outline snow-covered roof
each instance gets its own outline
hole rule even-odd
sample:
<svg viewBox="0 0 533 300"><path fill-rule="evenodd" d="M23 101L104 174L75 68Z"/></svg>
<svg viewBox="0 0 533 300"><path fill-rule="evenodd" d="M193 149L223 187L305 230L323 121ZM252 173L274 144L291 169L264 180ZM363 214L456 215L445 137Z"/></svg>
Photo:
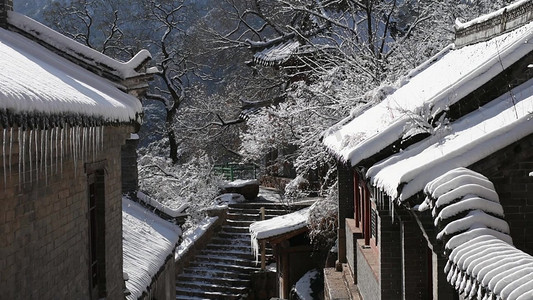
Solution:
<svg viewBox="0 0 533 300"><path fill-rule="evenodd" d="M139 70L146 61L151 59L151 54L146 50L142 50L127 62L123 62L116 60L77 42L28 17L13 11L8 11L8 24L14 27L35 39L43 42L63 52L89 64L100 67L104 71L114 74L123 79L142 75L145 73L139 73Z"/></svg>
<svg viewBox="0 0 533 300"><path fill-rule="evenodd" d="M262 240L278 236L302 229L307 227L307 221L309 216L310 206L301 210L295 212L265 220L252 223L249 228L251 236L251 243L257 258L259 249L258 244L258 240Z"/></svg>
<svg viewBox="0 0 533 300"><path fill-rule="evenodd" d="M126 299L138 299L147 289L150 285L153 278L164 264L169 256L173 253L179 238L181 231L179 227L166 221L129 199L124 197L122 201L123 246L123 271L128 274L129 279L126 283L126 287L131 293Z"/></svg>
<svg viewBox="0 0 533 300"><path fill-rule="evenodd" d="M408 135L419 120L426 120L437 115L482 85L533 50L533 44L528 42L533 36L533 22L509 32L498 36L490 40L456 49L453 45L445 49L397 83L400 87L378 104L371 107L333 127L325 133L323 141L330 151L337 155L341 159L355 165L365 159L370 157Z"/></svg>
<svg viewBox="0 0 533 300"><path fill-rule="evenodd" d="M394 199L401 201L405 200L422 190L428 181L458 167L466 167L515 142L533 133L533 120L530 115L533 110L533 80L530 80L492 101L488 104L471 113L466 115L420 142L410 146L404 150L372 166L367 172L367 176L371 178L372 184L382 189Z"/></svg>
<svg viewBox="0 0 533 300"><path fill-rule="evenodd" d="M292 39L270 47L258 52L254 54L254 60L258 63L266 65L272 65L282 63L289 59L291 56L297 52L301 45L299 41L295 39Z"/></svg>
<svg viewBox="0 0 533 300"><path fill-rule="evenodd" d="M142 109L140 101L136 98L119 90L114 84L61 57L19 34L0 28L0 112L18 116L23 115L52 115L56 117L68 115L77 117L81 116L97 119L104 122L139 122Z"/></svg>

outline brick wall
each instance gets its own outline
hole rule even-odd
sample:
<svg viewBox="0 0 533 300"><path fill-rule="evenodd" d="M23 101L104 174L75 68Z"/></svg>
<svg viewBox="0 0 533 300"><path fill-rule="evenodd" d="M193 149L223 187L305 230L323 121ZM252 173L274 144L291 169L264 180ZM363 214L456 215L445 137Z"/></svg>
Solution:
<svg viewBox="0 0 533 300"><path fill-rule="evenodd" d="M128 139L122 147L122 192L125 194L130 194L136 192L138 189L137 149L138 143L138 139Z"/></svg>
<svg viewBox="0 0 533 300"><path fill-rule="evenodd" d="M501 203L504 209L505 217L510 226L511 235L515 246L533 256L533 240L531 237L533 233L533 177L529 177L529 173L533 171L533 135L531 135L509 146L470 166L471 169L488 177L494 184L496 191L499 195Z"/></svg>
<svg viewBox="0 0 533 300"><path fill-rule="evenodd" d="M391 216L388 211L380 211L379 220L379 242L380 266L380 281L381 299L401 299L402 271L402 266L401 257L402 259L400 226L399 221L393 222Z"/></svg>
<svg viewBox="0 0 533 300"><path fill-rule="evenodd" d="M32 130L32 140L37 132L39 141L51 141L41 143L29 142L29 132L20 134L26 142L19 146L18 128L14 128L12 147L9 137L12 130L0 128L0 141L8 141L6 147L0 144L0 202L2 206L0 213L0 278L0 290L4 299L85 299L89 298L88 243L88 219L87 210L88 204L87 177L85 173L84 163L106 160L105 184L106 260L107 299L123 299L122 256L121 164L120 155L121 145L130 132L131 128L125 127L106 127L104 131L103 151L97 152L95 148L91 149L89 142L74 144L79 150L75 158L71 151L73 147L69 139L77 134L64 135L63 148L59 146L61 139L53 137L53 131L47 130L47 139L41 139L43 131ZM23 148L24 157L19 155Z"/></svg>
<svg viewBox="0 0 533 300"><path fill-rule="evenodd" d="M428 299L430 289L429 284L429 268L428 264L430 259L428 249L427 242L422 233L415 220L410 220L408 219L401 222L402 259L403 268L402 285L402 293L403 299Z"/></svg>
<svg viewBox="0 0 533 300"><path fill-rule="evenodd" d="M346 242L345 219L348 218L353 218L354 210L354 174L352 168L339 161L337 168L338 172L338 223L338 259L337 270L341 272L342 268L341 263L346 263Z"/></svg>

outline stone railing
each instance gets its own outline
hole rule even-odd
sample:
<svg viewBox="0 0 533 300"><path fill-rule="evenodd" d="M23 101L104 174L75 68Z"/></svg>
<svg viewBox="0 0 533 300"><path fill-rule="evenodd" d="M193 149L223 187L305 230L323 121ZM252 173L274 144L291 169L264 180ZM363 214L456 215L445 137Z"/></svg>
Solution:
<svg viewBox="0 0 533 300"><path fill-rule="evenodd" d="M533 1L524 1L518 5L510 6L485 17L481 17L464 24L456 24L455 43L456 47L461 47L490 39L496 35L510 31L527 23L533 20Z"/></svg>

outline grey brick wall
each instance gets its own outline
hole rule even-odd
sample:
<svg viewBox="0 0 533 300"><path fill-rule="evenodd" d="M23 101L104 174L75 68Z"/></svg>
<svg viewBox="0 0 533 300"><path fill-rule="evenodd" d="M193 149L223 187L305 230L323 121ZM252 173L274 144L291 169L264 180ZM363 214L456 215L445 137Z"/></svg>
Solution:
<svg viewBox="0 0 533 300"><path fill-rule="evenodd" d="M337 270L341 272L342 268L340 263L346 263L346 242L345 219L348 218L353 218L354 206L354 188L353 183L354 177L352 168L338 161L337 172L338 170L338 205L339 203L338 214L338 261Z"/></svg>
<svg viewBox="0 0 533 300"><path fill-rule="evenodd" d="M137 153L138 139L128 139L122 147L122 192L125 194L130 194L136 192L138 189L138 180L137 157Z"/></svg>
<svg viewBox="0 0 533 300"><path fill-rule="evenodd" d="M63 170L54 164L59 161L56 157L60 151L52 151L56 154L45 165L48 173L46 177L42 171L37 178L35 153L31 154L33 170L29 168L30 158L26 157L26 174L19 174L18 135L14 135L11 172L9 172L9 155L0 154L0 202L2 206L0 213L0 277L0 290L4 299L87 299L89 295L88 264L88 228L87 209L88 205L87 178L83 168L84 163L106 160L107 164L105 177L106 213L106 263L107 299L123 299L122 256L121 165L120 153L121 145L131 130L129 127L105 127L104 150L94 157L90 155L85 159L78 158L77 168L74 168L74 158L70 155L63 155ZM20 186L19 176L25 177L26 181ZM0 136L2 141L4 131L0 129ZM31 181L29 172L34 174Z"/></svg>
<svg viewBox="0 0 533 300"><path fill-rule="evenodd" d="M429 274L429 262L427 242L417 224L415 220L405 220L401 222L402 259L403 268L402 285L402 293L403 299L429 299L430 285L428 278L432 274Z"/></svg>
<svg viewBox="0 0 533 300"><path fill-rule="evenodd" d="M533 256L533 239L530 238L533 233L533 177L529 177L529 173L533 171L533 134L521 140L516 142L509 146L470 166L470 168L488 177L494 184L504 210L506 220L509 224L512 238L515 246Z"/></svg>
<svg viewBox="0 0 533 300"><path fill-rule="evenodd" d="M381 299L401 299L402 275L402 262L401 237L399 221L393 222L391 217L387 211L380 211L379 220L379 230L380 234L379 241L380 265L380 281Z"/></svg>

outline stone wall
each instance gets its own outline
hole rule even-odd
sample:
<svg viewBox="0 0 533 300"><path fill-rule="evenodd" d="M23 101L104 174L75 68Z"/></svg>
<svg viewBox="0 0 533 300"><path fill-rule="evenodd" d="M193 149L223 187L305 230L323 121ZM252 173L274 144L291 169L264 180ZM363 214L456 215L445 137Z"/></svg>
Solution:
<svg viewBox="0 0 533 300"><path fill-rule="evenodd" d="M122 186L122 190L123 194L132 194L138 191L138 174L137 153L138 139L131 139L130 137L122 147Z"/></svg>
<svg viewBox="0 0 533 300"><path fill-rule="evenodd" d="M470 166L469 168L486 176L492 181L498 194L505 213L505 220L509 223L512 238L515 246L533 256L533 239L530 238L533 233L533 178L528 174L533 171L533 134L521 140L516 142L505 148Z"/></svg>
<svg viewBox="0 0 533 300"><path fill-rule="evenodd" d="M60 135L65 139L59 139L60 130L33 130L31 134L15 128L4 130L0 127L0 141L8 141L7 147L0 147L0 204L0 237L0 289L4 299L89 299L89 291L88 182L86 171L96 164L105 166L105 248L107 299L123 299L122 253L121 146L133 128L125 127L105 127L103 141L99 141L102 148L99 152L97 147L90 148L88 139L76 139L83 130L73 130L67 135ZM19 145L19 136L27 141ZM39 141L30 144L30 138Z"/></svg>
<svg viewBox="0 0 533 300"><path fill-rule="evenodd" d="M398 220L393 221L389 211L379 211L379 251L380 275L379 273L380 283L381 299L401 299L402 271L402 260L401 240L400 225Z"/></svg>
<svg viewBox="0 0 533 300"><path fill-rule="evenodd" d="M11 0L0 0L0 27L3 28L7 28L7 11L9 11L13 10L13 1Z"/></svg>

